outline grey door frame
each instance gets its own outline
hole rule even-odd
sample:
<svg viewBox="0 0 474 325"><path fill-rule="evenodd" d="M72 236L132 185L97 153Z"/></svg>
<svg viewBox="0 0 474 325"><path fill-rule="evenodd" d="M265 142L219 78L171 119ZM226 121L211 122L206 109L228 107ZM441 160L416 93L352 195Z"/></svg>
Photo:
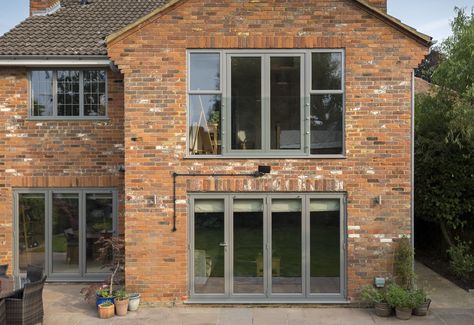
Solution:
<svg viewBox="0 0 474 325"><path fill-rule="evenodd" d="M313 193L189 193L188 198L188 241L188 283L189 298L188 303L290 303L347 303L347 221L347 204L346 193L341 192L333 193ZM233 294L233 212L232 208L233 199L263 199L264 207L264 294ZM271 225L271 199L292 199L294 198L301 199L302 209L302 222L301 226L302 236L302 294L271 293L272 270ZM224 236L226 243L224 261L225 292L221 294L195 294L194 289L194 203L195 199L224 199ZM340 293L311 293L310 286L310 263L306 263L310 258L309 242L310 238L309 217L309 203L311 199L340 199Z"/></svg>
<svg viewBox="0 0 474 325"><path fill-rule="evenodd" d="M101 281L110 274L109 272L87 273L86 266L86 217L85 213L86 209L86 195L93 193L97 194L106 193L112 194L113 200L113 233L117 233L118 205L118 193L116 189L110 188L78 188L74 189L68 188L19 188L13 190L13 272L15 276L23 277L27 274L19 272L19 210L19 194L26 194L39 193L44 194L45 200L45 259L44 272L48 277L48 282L63 281L73 282L77 281L86 282L90 281L92 282ZM52 201L53 193L77 193L79 201L79 264L77 273L54 273L52 267Z"/></svg>

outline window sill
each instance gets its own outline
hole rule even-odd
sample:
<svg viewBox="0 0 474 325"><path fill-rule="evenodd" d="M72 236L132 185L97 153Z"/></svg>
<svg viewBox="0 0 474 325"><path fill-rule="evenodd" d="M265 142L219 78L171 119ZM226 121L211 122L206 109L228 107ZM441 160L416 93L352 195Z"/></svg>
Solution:
<svg viewBox="0 0 474 325"><path fill-rule="evenodd" d="M277 159L286 160L297 159L301 160L316 159L320 160L329 159L335 159L333 160L342 159L347 159L347 155L297 155L293 156L287 155L258 155L254 156L246 155L227 155L223 156L209 155L195 156L187 155L182 159L189 160L231 160L229 159L236 160L240 160L263 159Z"/></svg>
<svg viewBox="0 0 474 325"><path fill-rule="evenodd" d="M31 117L31 116L26 119L26 121L106 121L110 120L110 117L106 116L98 117Z"/></svg>

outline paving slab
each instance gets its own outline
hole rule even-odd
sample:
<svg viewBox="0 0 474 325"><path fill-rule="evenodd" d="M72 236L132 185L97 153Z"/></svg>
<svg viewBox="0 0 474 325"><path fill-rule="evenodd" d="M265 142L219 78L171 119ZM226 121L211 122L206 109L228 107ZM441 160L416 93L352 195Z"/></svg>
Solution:
<svg viewBox="0 0 474 325"><path fill-rule="evenodd" d="M117 325L128 324L139 325L257 325L336 325L397 324L474 325L474 297L470 294L435 273L421 264L417 264L416 269L418 276L418 281L429 293L433 301L429 315L425 317L413 317L408 321L400 321L394 317L388 318L377 317L371 309L322 307L274 306L265 307L241 306L222 307L218 306L199 306L179 305L172 307L142 307L136 312L129 312L126 317L114 317L108 320L99 320L94 305L89 305L84 301L79 293L84 284L47 284L44 291L45 313L45 325L88 325L92 324Z"/></svg>

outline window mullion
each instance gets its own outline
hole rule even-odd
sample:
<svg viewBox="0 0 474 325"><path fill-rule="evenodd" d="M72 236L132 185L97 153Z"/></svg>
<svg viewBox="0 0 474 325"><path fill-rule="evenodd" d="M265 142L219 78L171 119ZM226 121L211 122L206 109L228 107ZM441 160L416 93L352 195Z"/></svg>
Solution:
<svg viewBox="0 0 474 325"><path fill-rule="evenodd" d="M57 70L52 70L53 86L53 115L54 117L58 116L58 93L57 95L58 90L57 81Z"/></svg>
<svg viewBox="0 0 474 325"><path fill-rule="evenodd" d="M79 116L82 117L84 116L84 74L83 75L84 70L80 70L79 73Z"/></svg>
<svg viewBox="0 0 474 325"><path fill-rule="evenodd" d="M271 123L270 108L271 98L270 82L271 84L270 69L270 55L266 54L262 56L262 84L261 88L262 94L261 93L262 101L262 127L261 133L262 139L262 150L266 153L270 152Z"/></svg>

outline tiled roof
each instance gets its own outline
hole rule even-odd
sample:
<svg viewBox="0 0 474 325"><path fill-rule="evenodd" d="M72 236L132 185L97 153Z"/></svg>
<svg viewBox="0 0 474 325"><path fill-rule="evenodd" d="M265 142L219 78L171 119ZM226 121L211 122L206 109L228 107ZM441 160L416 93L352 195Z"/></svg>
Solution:
<svg viewBox="0 0 474 325"><path fill-rule="evenodd" d="M87 5L80 5L80 0L61 0L61 9L48 16L34 16L27 19L10 31L0 37L0 55L42 55L46 56L63 55L107 55L105 38L112 33L130 24L161 6L165 4L168 0L89 0Z"/></svg>

